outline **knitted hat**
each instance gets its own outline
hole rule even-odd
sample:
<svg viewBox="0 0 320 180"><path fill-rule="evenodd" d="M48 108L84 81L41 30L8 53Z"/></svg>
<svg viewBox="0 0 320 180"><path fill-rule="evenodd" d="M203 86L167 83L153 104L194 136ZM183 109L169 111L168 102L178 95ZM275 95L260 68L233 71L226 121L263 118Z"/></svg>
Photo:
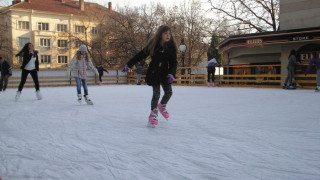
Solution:
<svg viewBox="0 0 320 180"><path fill-rule="evenodd" d="M82 44L79 48L79 51L83 51L87 52L87 48L86 45Z"/></svg>

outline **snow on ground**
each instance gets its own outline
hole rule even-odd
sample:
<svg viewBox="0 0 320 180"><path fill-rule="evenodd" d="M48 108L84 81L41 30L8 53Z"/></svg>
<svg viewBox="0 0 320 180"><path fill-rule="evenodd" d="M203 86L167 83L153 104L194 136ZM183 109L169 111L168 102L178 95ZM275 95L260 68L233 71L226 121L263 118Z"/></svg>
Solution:
<svg viewBox="0 0 320 180"><path fill-rule="evenodd" d="M18 103L14 101L16 89L9 89L0 95L0 176L3 180L48 179L112 180L153 179L179 179L256 180L260 179L307 180L320 179L320 95L311 90L292 90L248 88L173 87L173 95L168 107L171 116L168 122L160 116L158 128L147 128L147 118L150 112L150 102L152 94L152 88L148 86L122 85L114 86L89 86L89 93L95 105L91 106L76 103L76 87L41 88L43 100L37 100L33 88L25 88Z"/></svg>

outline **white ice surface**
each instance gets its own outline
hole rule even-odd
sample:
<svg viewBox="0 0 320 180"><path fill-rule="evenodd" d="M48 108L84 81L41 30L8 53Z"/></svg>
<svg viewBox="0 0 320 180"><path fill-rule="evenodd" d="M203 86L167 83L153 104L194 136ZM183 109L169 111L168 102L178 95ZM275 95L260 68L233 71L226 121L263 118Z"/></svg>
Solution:
<svg viewBox="0 0 320 180"><path fill-rule="evenodd" d="M46 179L77 180L123 180L144 179L161 180L174 179L258 180L262 179L279 180L320 180L320 93L316 93L312 90L295 90L244 88L173 87L173 95L167 107L171 117L168 122L160 116L158 128L147 128L147 118L150 112L150 103L153 89L148 86L122 85L113 86L89 86L89 93L94 105L77 104L76 87L41 88L43 99L38 101L33 88L24 88L19 102L14 101L16 89L9 89L0 95L0 177L4 180Z"/></svg>

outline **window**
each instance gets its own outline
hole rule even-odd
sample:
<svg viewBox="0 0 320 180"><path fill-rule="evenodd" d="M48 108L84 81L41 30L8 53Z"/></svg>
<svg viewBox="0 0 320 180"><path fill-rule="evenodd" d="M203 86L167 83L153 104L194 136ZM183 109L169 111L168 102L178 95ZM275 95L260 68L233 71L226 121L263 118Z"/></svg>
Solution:
<svg viewBox="0 0 320 180"><path fill-rule="evenodd" d="M41 55L41 61L39 62L44 63L48 63L48 65L51 61L51 56L49 55Z"/></svg>
<svg viewBox="0 0 320 180"><path fill-rule="evenodd" d="M50 47L50 39L40 38L40 46L45 47Z"/></svg>
<svg viewBox="0 0 320 180"><path fill-rule="evenodd" d="M84 43L79 40L76 40L75 43L75 48L78 48Z"/></svg>
<svg viewBox="0 0 320 180"><path fill-rule="evenodd" d="M85 26L77 26L76 24L75 28L75 32L78 33L85 33Z"/></svg>
<svg viewBox="0 0 320 180"><path fill-rule="evenodd" d="M57 31L60 32L67 32L67 25L63 24L57 24Z"/></svg>
<svg viewBox="0 0 320 180"><path fill-rule="evenodd" d="M58 47L67 47L67 40L58 40Z"/></svg>
<svg viewBox="0 0 320 180"><path fill-rule="evenodd" d="M92 27L91 32L93 34L98 34L98 29L96 27Z"/></svg>
<svg viewBox="0 0 320 180"><path fill-rule="evenodd" d="M49 23L43 23L39 22L38 25L38 30L44 30L48 31L49 29Z"/></svg>
<svg viewBox="0 0 320 180"><path fill-rule="evenodd" d="M30 38L19 37L18 39L18 43L20 47L23 47L25 44L30 42Z"/></svg>
<svg viewBox="0 0 320 180"><path fill-rule="evenodd" d="M68 59L68 56L58 56L58 63L61 64L67 64L68 62L67 63Z"/></svg>
<svg viewBox="0 0 320 180"><path fill-rule="evenodd" d="M18 29L25 30L29 30L29 22L27 21L18 21Z"/></svg>

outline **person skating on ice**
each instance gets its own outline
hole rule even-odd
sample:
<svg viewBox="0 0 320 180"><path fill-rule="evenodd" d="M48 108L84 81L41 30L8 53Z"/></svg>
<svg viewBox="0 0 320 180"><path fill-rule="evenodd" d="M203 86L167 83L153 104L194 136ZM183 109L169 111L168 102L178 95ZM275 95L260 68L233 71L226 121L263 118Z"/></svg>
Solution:
<svg viewBox="0 0 320 180"><path fill-rule="evenodd" d="M4 92L6 90L8 82L8 79L11 75L12 77L12 68L9 62L5 60L1 57L0 58L0 69L1 73L0 82L0 92L2 91Z"/></svg>
<svg viewBox="0 0 320 180"><path fill-rule="evenodd" d="M167 104L169 100L172 95L172 89L171 84L173 81L176 73L177 65L177 51L176 44L172 36L170 28L166 25L161 25L154 36L142 50L131 59L127 63L121 72L126 72L135 64L143 60L149 56L151 57L151 61L148 67L145 82L150 86L152 86L153 90L153 94L151 102L151 112L149 116L149 124L153 127L158 124L158 109L167 120L169 118L169 114L166 108ZM161 85L164 91L164 94L159 105L158 103L160 96L160 87Z"/></svg>
<svg viewBox="0 0 320 180"><path fill-rule="evenodd" d="M87 104L92 105L93 105L93 103L89 97L88 95L87 80L87 73L86 68L89 67L92 71L96 73L96 75L100 75L99 74L97 70L92 63L87 52L87 48L83 43L79 48L79 49L74 56L68 68L67 72L67 76L70 76L71 73L74 78L75 78L77 91L78 102L80 103L82 102L81 85L82 84L84 91L84 97Z"/></svg>
<svg viewBox="0 0 320 180"><path fill-rule="evenodd" d="M105 69L104 69L102 65L98 65L100 66L97 66L97 68L99 75L99 85L102 85L102 78L104 70L106 72L107 72L108 75L110 73Z"/></svg>
<svg viewBox="0 0 320 180"><path fill-rule="evenodd" d="M16 102L20 98L21 92L23 88L27 78L28 74L30 73L35 85L36 92L36 96L38 100L42 100L42 96L40 92L40 88L38 78L39 64L38 55L38 51L35 51L32 43L26 43L24 46L16 56L17 57L21 57L23 58L22 65L20 68L21 70L22 68L21 79L15 98Z"/></svg>
<svg viewBox="0 0 320 180"><path fill-rule="evenodd" d="M141 85L141 79L143 71L143 62L139 63L136 65L136 70L135 70L137 74L137 85Z"/></svg>
<svg viewBox="0 0 320 180"><path fill-rule="evenodd" d="M216 60L217 59L213 58L212 59L208 61L207 70L208 74L207 81L207 86L210 87L210 76L212 80L212 87L216 86L215 85L214 81L215 79L214 74L215 76L215 67L218 66L219 66L219 65Z"/></svg>
<svg viewBox="0 0 320 180"><path fill-rule="evenodd" d="M314 52L313 50L312 55L309 65L306 70L305 73L306 76L309 70L310 71L311 68L314 63L316 67L316 71L317 77L316 75L317 86L315 91L318 92L320 91L320 61L318 53L315 50Z"/></svg>
<svg viewBox="0 0 320 180"><path fill-rule="evenodd" d="M290 54L288 58L288 63L287 68L288 74L285 80L284 84L283 89L293 89L296 87L293 87L292 82L293 77L294 79L294 73L296 64L298 64L298 62L296 56L296 52L295 50L291 50ZM289 86L287 86L287 84L289 81Z"/></svg>

